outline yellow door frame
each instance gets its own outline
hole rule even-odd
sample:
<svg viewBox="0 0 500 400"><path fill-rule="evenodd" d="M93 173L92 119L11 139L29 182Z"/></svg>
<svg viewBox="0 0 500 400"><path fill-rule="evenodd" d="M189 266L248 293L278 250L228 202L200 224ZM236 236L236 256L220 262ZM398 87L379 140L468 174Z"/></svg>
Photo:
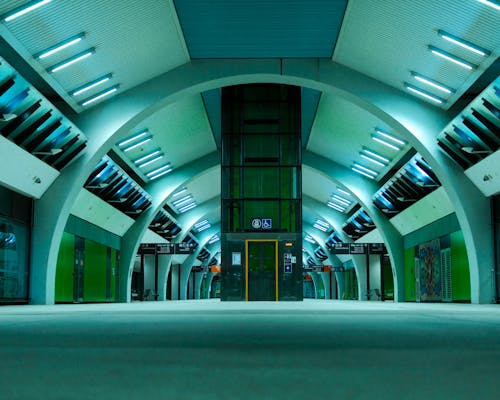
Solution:
<svg viewBox="0 0 500 400"><path fill-rule="evenodd" d="M275 242L275 292L276 290L275 297L275 301L278 301L278 240L270 239L265 239L259 240L257 239L245 240L245 287L246 291L245 296L246 301L248 301L248 290L249 282L248 278L249 274L249 265L248 261L249 259L248 246L249 242Z"/></svg>

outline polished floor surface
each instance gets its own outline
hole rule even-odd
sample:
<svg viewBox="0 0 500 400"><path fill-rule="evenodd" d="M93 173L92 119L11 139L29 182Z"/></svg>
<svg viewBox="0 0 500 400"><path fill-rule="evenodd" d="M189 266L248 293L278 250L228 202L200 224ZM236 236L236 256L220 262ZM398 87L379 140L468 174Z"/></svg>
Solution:
<svg viewBox="0 0 500 400"><path fill-rule="evenodd" d="M397 304L376 302L312 301L297 303L222 303L218 301L193 301L97 305L23 306L0 307L0 399L90 399L119 400L132 399L260 399L443 399L500 399L500 306L486 305Z"/></svg>

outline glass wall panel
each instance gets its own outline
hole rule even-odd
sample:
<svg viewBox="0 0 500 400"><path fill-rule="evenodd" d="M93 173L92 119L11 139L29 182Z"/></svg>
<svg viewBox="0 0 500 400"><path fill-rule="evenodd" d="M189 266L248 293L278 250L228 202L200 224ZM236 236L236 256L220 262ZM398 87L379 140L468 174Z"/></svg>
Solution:
<svg viewBox="0 0 500 400"><path fill-rule="evenodd" d="M27 300L28 296L28 259L29 237L29 229L26 225L0 217L0 302L6 302Z"/></svg>

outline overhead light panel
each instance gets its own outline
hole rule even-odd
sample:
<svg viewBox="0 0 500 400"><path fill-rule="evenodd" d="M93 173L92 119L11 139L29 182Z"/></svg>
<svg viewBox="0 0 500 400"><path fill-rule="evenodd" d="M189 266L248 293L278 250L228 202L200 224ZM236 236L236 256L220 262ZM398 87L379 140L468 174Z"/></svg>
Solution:
<svg viewBox="0 0 500 400"><path fill-rule="evenodd" d="M456 91L455 90L445 85L430 78L424 76L415 72L411 72L412 76L417 80L427 85L449 94L453 93Z"/></svg>
<svg viewBox="0 0 500 400"><path fill-rule="evenodd" d="M99 100L110 95L118 90L119 86L120 85L116 85L99 93L94 96L89 98L85 100L81 103L82 106L86 106Z"/></svg>
<svg viewBox="0 0 500 400"><path fill-rule="evenodd" d="M341 196L334 194L332 197L332 198L346 206L350 206L352 203L352 201L346 199Z"/></svg>
<svg viewBox="0 0 500 400"><path fill-rule="evenodd" d="M74 36L66 40L48 48L41 52L35 55L34 58L39 59L43 59L77 43L81 41L85 35L85 33L81 33L79 34Z"/></svg>
<svg viewBox="0 0 500 400"><path fill-rule="evenodd" d="M436 103L441 104L445 102L445 100L434 95L428 92L405 82L404 85L406 89L410 91Z"/></svg>
<svg viewBox="0 0 500 400"><path fill-rule="evenodd" d="M219 235L214 235L208 242L208 244L212 244L217 242L221 239L217 236Z"/></svg>
<svg viewBox="0 0 500 400"><path fill-rule="evenodd" d="M477 0L480 2L497 10L500 10L500 4L497 2L493 0Z"/></svg>
<svg viewBox="0 0 500 400"><path fill-rule="evenodd" d="M77 96L87 91L104 83L108 81L112 78L112 74L110 73L103 76L85 84L69 92L70 96Z"/></svg>
<svg viewBox="0 0 500 400"><path fill-rule="evenodd" d="M387 165L383 162L375 159L363 153L360 153L360 156L366 160L370 162L380 166L384 167Z"/></svg>
<svg viewBox="0 0 500 400"><path fill-rule="evenodd" d="M476 65L469 62L451 54L443 50L437 48L433 46L429 45L428 47L430 51L434 54L438 56L454 63L464 68L470 70L475 69L478 67Z"/></svg>
<svg viewBox="0 0 500 400"><path fill-rule="evenodd" d="M95 53L95 48L90 48L74 56L59 63L54 65L48 69L50 73L53 73L61 70L71 65L76 63L89 57L93 54Z"/></svg>
<svg viewBox="0 0 500 400"><path fill-rule="evenodd" d="M356 168L357 167L351 167L351 169L355 172L365 176L371 179L372 179L376 178L372 175L365 172L361 170Z"/></svg>
<svg viewBox="0 0 500 400"><path fill-rule="evenodd" d="M438 30L438 35L444 39L450 42L458 45L476 54L483 56L488 56L491 52L470 42L450 34L442 30Z"/></svg>
<svg viewBox="0 0 500 400"><path fill-rule="evenodd" d="M206 220L203 220L194 224L194 226L197 230L200 226L201 227L205 225L209 224L209 223L208 219L204 219Z"/></svg>
<svg viewBox="0 0 500 400"><path fill-rule="evenodd" d="M160 153L160 150L156 150L151 152L146 155L136 159L136 160L132 161L136 164L139 164L146 160L147 160L156 155ZM147 133L148 131L146 130L145 132ZM117 145L120 146L120 144ZM125 142L120 142L123 143Z"/></svg>
<svg viewBox="0 0 500 400"><path fill-rule="evenodd" d="M187 192L187 188L185 187L183 187L181 188L174 193L173 192L172 197L176 197L182 194Z"/></svg>
<svg viewBox="0 0 500 400"><path fill-rule="evenodd" d="M339 205L334 203L330 201L328 203L327 201L327 206L336 210L343 213L344 212L347 210L343 207L339 206Z"/></svg>
<svg viewBox="0 0 500 400"><path fill-rule="evenodd" d="M337 190L341 193L345 195L350 196L351 194L351 193L338 186L337 185Z"/></svg>
<svg viewBox="0 0 500 400"><path fill-rule="evenodd" d="M385 131L378 128L375 128L375 132L386 139L387 139L400 145L404 146L406 143L405 141L396 137Z"/></svg>
<svg viewBox="0 0 500 400"><path fill-rule="evenodd" d="M17 18L38 8L50 2L52 0L36 0L38 1L33 1L26 4L14 10L5 16L3 19L5 22L9 22Z"/></svg>
<svg viewBox="0 0 500 400"><path fill-rule="evenodd" d="M118 147L122 147L127 145L145 136L150 132L147 129L142 131L118 143ZM148 157L149 155L145 156L143 157Z"/></svg>
<svg viewBox="0 0 500 400"><path fill-rule="evenodd" d="M312 225L314 226L313 227L317 229L322 231L323 232L327 232L328 229L321 225L317 223L316 223Z"/></svg>
<svg viewBox="0 0 500 400"><path fill-rule="evenodd" d="M187 195L179 199L172 202L172 203L175 207L179 207L178 206L188 202L192 200L193 199L192 195Z"/></svg>
<svg viewBox="0 0 500 400"><path fill-rule="evenodd" d="M355 162L354 165L355 168L362 170L374 176L377 176L378 174L379 173L375 171L358 163Z"/></svg>
<svg viewBox="0 0 500 400"><path fill-rule="evenodd" d="M146 174L147 177L151 179L156 179L156 178L165 174L171 171L172 169L170 165L170 163L168 163L147 173Z"/></svg>
<svg viewBox="0 0 500 400"><path fill-rule="evenodd" d="M197 206L196 202L194 202L180 208L178 208L178 211L181 213L183 213L196 207Z"/></svg>
<svg viewBox="0 0 500 400"><path fill-rule="evenodd" d="M310 243L312 244L316 244L316 241L308 234L307 234L304 239L305 240Z"/></svg>
<svg viewBox="0 0 500 400"><path fill-rule="evenodd" d="M139 168L144 168L144 167L160 160L164 157L164 155L160 155L158 156L153 158L143 163L138 165Z"/></svg>
<svg viewBox="0 0 500 400"><path fill-rule="evenodd" d="M402 149L401 148L385 140L378 136L374 135L371 135L372 139L390 148L398 151Z"/></svg>

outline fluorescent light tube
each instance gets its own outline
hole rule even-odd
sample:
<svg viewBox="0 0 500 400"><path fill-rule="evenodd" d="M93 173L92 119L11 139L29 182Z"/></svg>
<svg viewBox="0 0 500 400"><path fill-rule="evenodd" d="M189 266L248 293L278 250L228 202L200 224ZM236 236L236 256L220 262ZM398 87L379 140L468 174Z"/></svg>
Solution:
<svg viewBox="0 0 500 400"><path fill-rule="evenodd" d="M318 219L317 221L316 219L316 223L319 224L328 229L330 227L328 223Z"/></svg>
<svg viewBox="0 0 500 400"><path fill-rule="evenodd" d="M7 15L4 19L5 22L9 22L21 16L42 6L50 2L52 0L46 0L38 1L40 0L36 1L33 1L23 6L16 9L12 12Z"/></svg>
<svg viewBox="0 0 500 400"><path fill-rule="evenodd" d="M53 73L61 70L75 63L87 58L93 54L95 53L95 48L90 48L76 55L75 56L65 60L62 62L54 65L48 69L50 73Z"/></svg>
<svg viewBox="0 0 500 400"><path fill-rule="evenodd" d="M164 175L172 171L172 168L167 168L169 169L164 170L161 172L155 175L149 177L150 180L153 180L159 178L159 177Z"/></svg>
<svg viewBox="0 0 500 400"><path fill-rule="evenodd" d="M346 209L334 203L329 201L328 203L327 201L327 206L329 206L329 207L341 212L345 212Z"/></svg>
<svg viewBox="0 0 500 400"><path fill-rule="evenodd" d="M327 230L328 229L323 226L318 224L319 223L314 223L316 224L313 224L313 227L317 229L323 231L321 232L326 232Z"/></svg>
<svg viewBox="0 0 500 400"><path fill-rule="evenodd" d="M62 50L75 44L81 41L85 35L84 33L80 33L80 34L72 37L62 42L43 51L34 56L37 59L43 59Z"/></svg>
<svg viewBox="0 0 500 400"><path fill-rule="evenodd" d="M407 83L404 84L404 85L406 89L421 96L439 104L441 104L445 102L445 100L433 95L432 94L428 92L411 85Z"/></svg>
<svg viewBox="0 0 500 400"><path fill-rule="evenodd" d="M183 213L196 207L198 205L194 202L183 207L178 209L179 212L182 213Z"/></svg>
<svg viewBox="0 0 500 400"><path fill-rule="evenodd" d="M148 134L148 130L144 130L122 141L117 144L120 147L122 147L138 139L147 135ZM148 155L144 157L149 157L149 155Z"/></svg>
<svg viewBox="0 0 500 400"><path fill-rule="evenodd" d="M438 30L438 35L442 37L444 39L450 42L458 45L466 49L482 56L487 56L491 53L489 51L460 38L459 38L444 31L440 30Z"/></svg>
<svg viewBox="0 0 500 400"><path fill-rule="evenodd" d="M205 220L195 223L194 226L196 229L200 227L209 223L209 222L206 218Z"/></svg>
<svg viewBox="0 0 500 400"><path fill-rule="evenodd" d="M397 138L390 134L378 128L375 129L375 130L377 134L381 135L381 136L403 146L407 143L406 142L398 138Z"/></svg>
<svg viewBox="0 0 500 400"><path fill-rule="evenodd" d="M355 162L354 165L355 167L364 171L375 176L378 175L378 172L375 171L360 164Z"/></svg>
<svg viewBox="0 0 500 400"><path fill-rule="evenodd" d="M371 156L380 160L385 163L389 163L390 161L389 159L383 156L382 156L375 152L366 148L365 148L361 151Z"/></svg>
<svg viewBox="0 0 500 400"><path fill-rule="evenodd" d="M188 188L184 187L180 189L171 195L173 196L171 197L176 197L182 194L187 192L187 189Z"/></svg>
<svg viewBox="0 0 500 400"><path fill-rule="evenodd" d="M216 235L212 237L208 242L208 244L212 244L220 240L220 238Z"/></svg>
<svg viewBox="0 0 500 400"><path fill-rule="evenodd" d="M186 202L192 199L193 198L192 195L187 195L179 199L172 202L172 203L174 206L178 206L178 205Z"/></svg>
<svg viewBox="0 0 500 400"><path fill-rule="evenodd" d="M162 155L160 155L156 157L137 166L140 168L142 168L155 162L163 158L164 156Z"/></svg>
<svg viewBox="0 0 500 400"><path fill-rule="evenodd" d="M478 1L493 8L497 10L500 10L500 4L499 4L492 0L480 0Z"/></svg>
<svg viewBox="0 0 500 400"><path fill-rule="evenodd" d="M156 174L157 173L161 172L170 167L170 163L168 163L151 171L147 173L146 172L146 176L150 177Z"/></svg>
<svg viewBox="0 0 500 400"><path fill-rule="evenodd" d="M390 148L398 151L402 149L401 148L390 143L389 143L381 138L375 135L372 135L372 139Z"/></svg>
<svg viewBox="0 0 500 400"><path fill-rule="evenodd" d="M303 239L312 244L316 244L316 242L313 238L308 235Z"/></svg>
<svg viewBox="0 0 500 400"><path fill-rule="evenodd" d="M150 153L135 160L134 161L135 164L138 164L160 153L160 150L155 150Z"/></svg>
<svg viewBox="0 0 500 400"><path fill-rule="evenodd" d="M437 48L433 46L428 46L428 47L432 53L438 56L454 63L460 66L469 70L476 69L477 67L476 65L462 59L442 50Z"/></svg>
<svg viewBox="0 0 500 400"><path fill-rule="evenodd" d="M380 166L385 167L386 165L386 164L371 157L365 154L361 153L360 152L360 156L368 161Z"/></svg>
<svg viewBox="0 0 500 400"><path fill-rule="evenodd" d="M339 192L349 196L352 194L350 193L349 192L345 190L340 187L337 186L337 189Z"/></svg>
<svg viewBox="0 0 500 400"><path fill-rule="evenodd" d="M352 201L346 199L338 195L335 194L331 197L334 199L343 204L347 206L350 206L352 202Z"/></svg>
<svg viewBox="0 0 500 400"><path fill-rule="evenodd" d="M196 228L198 232L201 232L211 227L211 225L209 224L205 224L207 225L204 225L198 228Z"/></svg>
<svg viewBox="0 0 500 400"><path fill-rule="evenodd" d="M436 81L419 74L414 72L411 72L412 76L417 80L423 83L442 91L448 94L455 92L455 90L447 86Z"/></svg>
<svg viewBox="0 0 500 400"><path fill-rule="evenodd" d="M111 73L108 74L96 79L69 92L70 96L77 96L87 91L108 81L111 79L112 75Z"/></svg>
<svg viewBox="0 0 500 400"><path fill-rule="evenodd" d="M99 100L117 91L120 85L116 85L104 91L99 93L95 96L89 98L81 103L82 106L86 106Z"/></svg>
<svg viewBox="0 0 500 400"><path fill-rule="evenodd" d="M374 179L374 176L364 172L363 171L358 169L354 167L351 167L351 168L353 171L363 175L371 179Z"/></svg>
<svg viewBox="0 0 500 400"><path fill-rule="evenodd" d="M128 152L150 141L151 141L152 137L147 137L149 138L146 138L137 143L134 144L124 149L123 148L123 152Z"/></svg>

